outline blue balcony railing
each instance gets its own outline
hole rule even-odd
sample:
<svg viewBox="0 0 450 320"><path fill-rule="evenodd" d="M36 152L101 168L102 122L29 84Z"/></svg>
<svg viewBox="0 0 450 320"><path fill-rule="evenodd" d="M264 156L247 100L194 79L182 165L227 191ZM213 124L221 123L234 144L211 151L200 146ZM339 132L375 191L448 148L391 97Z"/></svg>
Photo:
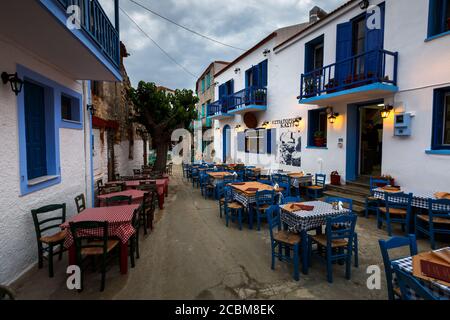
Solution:
<svg viewBox="0 0 450 320"><path fill-rule="evenodd" d="M66 11L69 6L74 5L79 6L81 13L81 26L98 46L104 54L116 66L120 66L120 40L119 33L113 25L97 0L56 0Z"/></svg>
<svg viewBox="0 0 450 320"><path fill-rule="evenodd" d="M301 85L300 100L338 92L374 83L383 83L397 85L398 53L391 52L381 49L366 52L307 73L301 75Z"/></svg>
<svg viewBox="0 0 450 320"><path fill-rule="evenodd" d="M233 94L225 97L215 102L208 105L207 110L208 117L216 115L220 113L225 114L231 111L239 109L246 106L255 105L267 106L267 88L249 87Z"/></svg>

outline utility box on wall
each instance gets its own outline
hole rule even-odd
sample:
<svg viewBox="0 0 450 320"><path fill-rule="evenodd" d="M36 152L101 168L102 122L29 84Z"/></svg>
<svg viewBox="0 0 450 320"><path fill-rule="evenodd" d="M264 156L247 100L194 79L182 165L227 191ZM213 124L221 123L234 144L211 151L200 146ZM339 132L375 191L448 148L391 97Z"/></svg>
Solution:
<svg viewBox="0 0 450 320"><path fill-rule="evenodd" d="M394 129L394 136L411 136L411 121L412 115L409 113L402 113L400 114L396 114L395 116Z"/></svg>

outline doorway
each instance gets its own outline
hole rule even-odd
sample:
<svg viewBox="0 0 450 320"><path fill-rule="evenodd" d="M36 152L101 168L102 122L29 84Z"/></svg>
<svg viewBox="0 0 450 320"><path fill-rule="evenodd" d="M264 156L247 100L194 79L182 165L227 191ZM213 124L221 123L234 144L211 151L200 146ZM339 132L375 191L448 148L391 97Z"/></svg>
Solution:
<svg viewBox="0 0 450 320"><path fill-rule="evenodd" d="M359 177L381 176L382 154L383 128L383 120L381 116L381 112L382 107L376 104L374 105L361 106L359 109L360 119L360 131L359 133L360 137L359 160Z"/></svg>
<svg viewBox="0 0 450 320"><path fill-rule="evenodd" d="M227 163L227 159L229 158L230 152L230 146L231 136L230 138L231 133L231 129L229 125L225 125L223 129L223 163Z"/></svg>

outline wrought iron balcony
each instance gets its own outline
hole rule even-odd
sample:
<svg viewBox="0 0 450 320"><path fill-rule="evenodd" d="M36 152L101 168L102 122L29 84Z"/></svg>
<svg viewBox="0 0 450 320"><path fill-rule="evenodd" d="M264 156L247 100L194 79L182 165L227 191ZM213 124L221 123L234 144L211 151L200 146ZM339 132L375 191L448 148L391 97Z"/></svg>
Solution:
<svg viewBox="0 0 450 320"><path fill-rule="evenodd" d="M366 52L315 70L301 75L301 82L300 103L304 100L319 100L320 97L368 85L377 83L386 85L397 86L398 53L396 53L380 49Z"/></svg>
<svg viewBox="0 0 450 320"><path fill-rule="evenodd" d="M62 6L65 11L69 6L74 5L79 7L81 12L81 27L99 47L106 57L116 66L120 66L120 39L118 30L113 25L97 0L54 0Z"/></svg>

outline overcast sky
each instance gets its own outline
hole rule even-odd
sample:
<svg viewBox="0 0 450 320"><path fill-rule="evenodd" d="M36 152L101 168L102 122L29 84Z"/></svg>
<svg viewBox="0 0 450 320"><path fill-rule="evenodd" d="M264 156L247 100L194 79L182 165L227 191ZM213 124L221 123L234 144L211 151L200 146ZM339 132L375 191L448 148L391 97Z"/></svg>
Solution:
<svg viewBox="0 0 450 320"><path fill-rule="evenodd" d="M343 4L347 0L228 0L224 1L212 0L134 0L145 6L187 27L223 42L240 48L247 49L258 42L277 28L308 21L309 10L316 5L328 12ZM211 61L216 60L232 61L243 52L219 45L197 36L145 11L128 0L120 0L120 5L141 27L153 39L187 69L197 76L201 74ZM194 89L196 79L184 71L163 54L157 47L136 28L124 14L120 13L121 40L125 43L131 56L125 59L125 65L134 87L141 80L152 82L171 88L178 89L185 88ZM101 4L109 14L113 12L113 6L114 0L100 0Z"/></svg>

